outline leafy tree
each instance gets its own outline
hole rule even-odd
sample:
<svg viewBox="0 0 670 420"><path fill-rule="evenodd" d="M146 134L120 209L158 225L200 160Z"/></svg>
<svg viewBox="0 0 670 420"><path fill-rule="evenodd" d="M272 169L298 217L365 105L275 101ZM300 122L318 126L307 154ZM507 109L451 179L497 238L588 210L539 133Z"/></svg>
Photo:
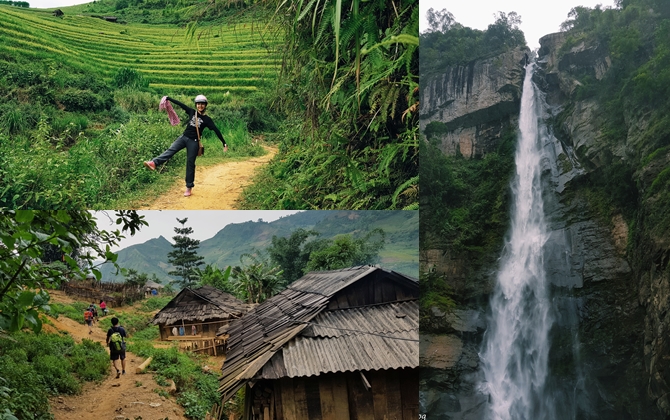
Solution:
<svg viewBox="0 0 670 420"><path fill-rule="evenodd" d="M420 63L422 80L427 80L432 75L441 74L447 66L464 65L476 59L500 53L512 48L525 45L525 39L523 33L519 28L522 19L515 11L507 14L500 12L496 13L494 23L489 25L486 31L469 28L455 21L453 17L445 8L441 12L429 11L427 17L431 21L431 28L420 35L421 49L421 59Z"/></svg>
<svg viewBox="0 0 670 420"><path fill-rule="evenodd" d="M180 219L176 218L181 227L175 227L174 230L177 235L173 236L174 244L172 245L173 249L168 255L168 262L174 266L175 270L169 272L168 274L181 277L180 286L185 287L191 286L199 279L197 267L203 264L204 257L199 256L197 253L200 241L189 237L193 232L193 228L184 226L189 218Z"/></svg>
<svg viewBox="0 0 670 420"><path fill-rule="evenodd" d="M132 286L136 286L141 287L143 286L150 280L160 283L160 281L154 273L152 279L145 273L140 273L136 270L132 269L128 269L124 276L125 278L125 284Z"/></svg>
<svg viewBox="0 0 670 420"><path fill-rule="evenodd" d="M284 283L289 284L303 276L306 267L312 252L326 247L331 242L327 240L318 240L307 242L310 237L320 235L316 231L299 228L293 232L289 237L281 237L273 236L272 241L272 245L266 249L272 260L282 268Z"/></svg>
<svg viewBox="0 0 670 420"><path fill-rule="evenodd" d="M447 32L450 28L455 22L454 15L446 10L448 9L443 9L440 11L436 11L431 7L427 12L427 20L429 24L429 29L425 32L439 32L443 33Z"/></svg>
<svg viewBox="0 0 670 420"><path fill-rule="evenodd" d="M198 269L198 275L200 279L200 285L209 285L228 293L234 293L234 289L229 280L232 271L232 267L228 266L225 270L221 270L218 266L207 264L204 270Z"/></svg>
<svg viewBox="0 0 670 420"><path fill-rule="evenodd" d="M322 249L311 253L306 269L308 271L331 270L366 264L373 264L377 262L379 251L384 248L385 236L385 232L379 228L371 231L362 238L354 239L349 235L342 235L335 238L331 245Z"/></svg>
<svg viewBox="0 0 670 420"><path fill-rule="evenodd" d="M110 232L98 229L94 216L86 210L55 211L9 210L0 210L0 296L0 330L17 331L27 326L37 333L41 330L41 322L38 315L39 311L49 312L49 296L47 289L57 288L63 281L78 278L85 278L87 272L92 272L99 281L101 274L97 267L103 263L97 261L111 262L119 269L115 262L118 256L109 250L123 238L122 232L128 231L132 235L143 225L148 225L135 211L118 211L116 224L121 225L123 229ZM44 262L44 244L56 245L62 254L62 262ZM88 250L76 259L69 255L76 248Z"/></svg>
<svg viewBox="0 0 670 420"><path fill-rule="evenodd" d="M232 269L232 275L235 280L234 286L237 297L249 303L260 303L264 301L280 291L284 285L281 279L282 272L280 266L272 264L267 256L259 252L255 254L244 254L240 256L240 260L241 266L237 266Z"/></svg>

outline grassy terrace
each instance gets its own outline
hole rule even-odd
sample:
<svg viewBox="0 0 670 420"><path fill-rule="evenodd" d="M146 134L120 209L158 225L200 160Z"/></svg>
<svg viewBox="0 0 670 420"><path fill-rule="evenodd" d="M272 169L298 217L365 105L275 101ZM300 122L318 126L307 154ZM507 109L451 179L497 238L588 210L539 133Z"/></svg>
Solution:
<svg viewBox="0 0 670 420"><path fill-rule="evenodd" d="M245 94L254 92L260 87L270 85L275 80L277 67L276 54L270 52L270 37L261 33L250 24L220 25L200 28L190 41L187 37L186 29L168 25L118 24L91 17L67 15L62 18L53 17L49 11L0 6L0 55L27 55L37 59L58 57L63 62L100 73L109 80L116 70L122 67L130 67L143 73L150 81L150 86L170 94L214 91L221 93Z"/></svg>

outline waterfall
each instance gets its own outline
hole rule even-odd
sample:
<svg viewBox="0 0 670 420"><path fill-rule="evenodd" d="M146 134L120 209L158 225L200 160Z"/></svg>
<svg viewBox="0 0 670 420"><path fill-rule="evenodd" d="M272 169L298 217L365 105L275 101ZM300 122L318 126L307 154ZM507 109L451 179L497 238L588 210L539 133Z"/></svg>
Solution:
<svg viewBox="0 0 670 420"><path fill-rule="evenodd" d="M522 95L519 128L520 133L515 157L516 173L511 185L514 198L510 233L501 257L495 289L491 298L491 313L480 356L484 380L482 391L489 396L488 418L492 420L531 420L554 419L556 413L550 398L546 397L545 388L548 370L549 342L548 335L553 322L549 296L548 283L543 260L543 247L549 235L544 216L541 181L541 131L538 123L542 110L539 92L532 82L535 63L527 65Z"/></svg>

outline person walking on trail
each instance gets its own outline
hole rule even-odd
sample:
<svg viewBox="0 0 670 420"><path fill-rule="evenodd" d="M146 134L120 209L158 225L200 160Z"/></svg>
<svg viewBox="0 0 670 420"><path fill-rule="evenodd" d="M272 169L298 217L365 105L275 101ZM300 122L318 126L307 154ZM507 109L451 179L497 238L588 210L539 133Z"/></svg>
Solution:
<svg viewBox="0 0 670 420"><path fill-rule="evenodd" d="M91 302L90 307L89 307L92 313L93 322L97 322L98 320L98 313L97 308L94 302Z"/></svg>
<svg viewBox="0 0 670 420"><path fill-rule="evenodd" d="M107 332L106 344L110 347L110 359L114 368L116 369L116 378L118 379L122 373L125 375L126 361L125 363L126 355L125 337L127 336L125 329L118 325L119 321L117 317L113 317L111 321L112 325ZM117 360L121 360L122 371L120 371L117 365Z"/></svg>
<svg viewBox="0 0 670 420"><path fill-rule="evenodd" d="M101 309L102 313L103 311L103 316L106 316L108 312L107 309L106 304L104 300L100 300L100 304L99 305Z"/></svg>
<svg viewBox="0 0 670 420"><path fill-rule="evenodd" d="M93 314L91 311L90 307L85 309L84 315L84 319L86 324L87 325L89 330L89 334L92 334L92 324Z"/></svg>
<svg viewBox="0 0 670 420"><path fill-rule="evenodd" d="M199 154L201 133L206 127L215 132L223 145L224 152L227 152L228 148L227 144L221 133L209 116L205 115L208 102L204 95L198 95L195 99L196 110L172 98L165 96L164 100L174 103L183 109L188 115L188 119L185 124L185 129L182 135L176 139L170 147L159 156L144 162L144 165L151 170L155 170L157 166L166 163L172 156L183 148L187 148L187 155L186 174L185 178L186 184L186 189L183 196L190 196L194 187L195 167L196 158Z"/></svg>

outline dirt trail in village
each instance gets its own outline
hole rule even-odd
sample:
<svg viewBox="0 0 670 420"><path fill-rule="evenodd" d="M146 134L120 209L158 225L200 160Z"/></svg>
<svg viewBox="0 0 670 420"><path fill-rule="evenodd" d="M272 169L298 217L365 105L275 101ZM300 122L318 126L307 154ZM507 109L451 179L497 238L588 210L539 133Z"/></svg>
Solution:
<svg viewBox="0 0 670 420"><path fill-rule="evenodd" d="M153 390L160 387L153 379L153 374L136 374L134 369L145 360L127 351L126 366L126 374L117 379L115 372L100 383L87 382L82 395L56 397L51 399L51 407L56 420L93 420L123 420L127 419L134 420L139 417L143 420L186 420L183 408L176 403L174 396L167 399L157 394ZM101 329L97 322L93 327L93 333L89 335L88 327L61 315L58 319L50 318L57 330L67 332L78 342L85 338L100 342L105 346L106 332ZM63 303L71 303L75 300L58 291L51 291L52 301ZM55 332L53 327L45 325L45 332ZM116 312L122 312L124 308L119 308ZM114 371L110 361L110 372ZM132 311L132 306L127 309Z"/></svg>
<svg viewBox="0 0 670 420"><path fill-rule="evenodd" d="M243 161L227 162L208 167L196 166L195 186L190 197L184 197L183 193L185 188L183 178L176 182L170 190L151 203L140 206L139 210L224 210L235 209L243 188L250 184L257 169L271 160L277 152L276 148L264 146L267 153L262 156Z"/></svg>

